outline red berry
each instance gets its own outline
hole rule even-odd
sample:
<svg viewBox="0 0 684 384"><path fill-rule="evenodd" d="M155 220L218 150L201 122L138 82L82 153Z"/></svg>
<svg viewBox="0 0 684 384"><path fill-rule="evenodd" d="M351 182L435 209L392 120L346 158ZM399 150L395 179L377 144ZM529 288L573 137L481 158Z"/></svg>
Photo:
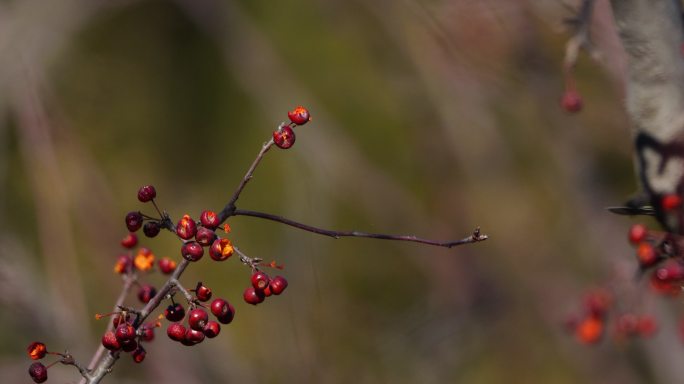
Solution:
<svg viewBox="0 0 684 384"><path fill-rule="evenodd" d="M197 231L195 238L198 243L203 246L208 246L212 244L215 240L217 236L213 230L205 227L200 227Z"/></svg>
<svg viewBox="0 0 684 384"><path fill-rule="evenodd" d="M47 351L45 344L41 342L33 342L28 346L27 350L29 357L33 360L37 360L41 359L46 355Z"/></svg>
<svg viewBox="0 0 684 384"><path fill-rule="evenodd" d="M217 317L217 318L221 323L226 324L230 323L234 319L235 310L233 306L228 302L225 299L219 298L212 300L211 307L211 311L213 315Z"/></svg>
<svg viewBox="0 0 684 384"><path fill-rule="evenodd" d="M661 280L658 276L657 271L651 274L650 281L650 287L656 292L664 295L671 296L676 296L680 294L682 290L679 283L674 282L665 280Z"/></svg>
<svg viewBox="0 0 684 384"><path fill-rule="evenodd" d="M684 279L684 265L680 261L671 259L667 261L657 268L655 273L658 279L662 281L669 282L678 281Z"/></svg>
<svg viewBox="0 0 684 384"><path fill-rule="evenodd" d="M639 263L642 267L646 267L650 266L654 264L658 261L658 256L656 251L654 247L649 243L645 242L640 242L637 247L637 255Z"/></svg>
<svg viewBox="0 0 684 384"><path fill-rule="evenodd" d="M198 282L197 286L195 289L195 293L198 300L204 302L208 301L211 297L212 293L211 289L204 285L200 282Z"/></svg>
<svg viewBox="0 0 684 384"><path fill-rule="evenodd" d="M146 185L142 187L141 187L138 192L138 200L141 202L148 202L152 200L156 197L156 191L153 185Z"/></svg>
<svg viewBox="0 0 684 384"><path fill-rule="evenodd" d="M245 302L249 304L256 305L264 301L265 296L262 291L258 290L251 286L244 291L243 297Z"/></svg>
<svg viewBox="0 0 684 384"><path fill-rule="evenodd" d="M206 337L211 338L213 338L217 336L220 332L220 326L217 322L213 321L208 321L205 326L202 330Z"/></svg>
<svg viewBox="0 0 684 384"><path fill-rule="evenodd" d="M299 125L303 125L304 124L311 120L310 114L307 109L301 106L297 106L294 110L288 112L288 117L292 123Z"/></svg>
<svg viewBox="0 0 684 384"><path fill-rule="evenodd" d="M154 340L154 331L155 325L151 323L149 323L142 325L139 329L142 340L148 342L150 342Z"/></svg>
<svg viewBox="0 0 684 384"><path fill-rule="evenodd" d="M204 250L199 243L193 241L193 242L184 243L181 247L181 253L184 258L189 261L196 261L200 260L203 256Z"/></svg>
<svg viewBox="0 0 684 384"><path fill-rule="evenodd" d="M138 347L133 351L131 355L135 363L140 363L144 360L146 356L146 352L144 348L140 345L138 345Z"/></svg>
<svg viewBox="0 0 684 384"><path fill-rule="evenodd" d="M136 348L137 350L138 345L137 341L134 339L130 339L132 340L128 340L121 342L121 346L123 351L126 352L133 352Z"/></svg>
<svg viewBox="0 0 684 384"><path fill-rule="evenodd" d="M273 294L278 295L279 295L287 288L288 284L287 280L283 277L281 276L277 276L271 280L269 284L270 289Z"/></svg>
<svg viewBox="0 0 684 384"><path fill-rule="evenodd" d="M132 232L127 235L121 240L121 245L124 247L129 249L134 247L137 245L138 241L137 235Z"/></svg>
<svg viewBox="0 0 684 384"><path fill-rule="evenodd" d="M580 321L577 326L575 330L575 335L578 341L584 344L594 344L598 342L601 338L603 334L605 326L603 320L599 318L592 316L588 316L588 317Z"/></svg>
<svg viewBox="0 0 684 384"><path fill-rule="evenodd" d="M661 206L664 211L672 211L677 209L681 206L682 202L682 198L679 195L675 194L670 194L663 196L663 197L661 201Z"/></svg>
<svg viewBox="0 0 684 384"><path fill-rule="evenodd" d="M295 134L291 127L286 125L281 125L277 130L273 132L273 140L276 146L282 149L287 149L293 146L295 142L296 138Z"/></svg>
<svg viewBox="0 0 684 384"><path fill-rule="evenodd" d="M182 305L177 303L168 306L165 311L164 314L167 320L174 322L175 322L179 321L183 319L185 315L185 311Z"/></svg>
<svg viewBox="0 0 684 384"><path fill-rule="evenodd" d="M28 372L34 382L38 383L42 383L46 381L48 376L47 375L47 367L39 362L35 362L29 367Z"/></svg>
<svg viewBox="0 0 684 384"><path fill-rule="evenodd" d="M182 339L183 344L189 346L197 344L203 341L205 337L204 333L200 330L191 329L187 329L183 341Z"/></svg>
<svg viewBox="0 0 684 384"><path fill-rule="evenodd" d="M634 224L630 229L628 233L628 238L631 243L635 245L644 241L648 233L646 226L642 224Z"/></svg>
<svg viewBox="0 0 684 384"><path fill-rule="evenodd" d="M192 329L200 331L204 328L208 320L208 316L207 312L203 309L199 308L195 308L189 312L188 317L188 324L190 327Z"/></svg>
<svg viewBox="0 0 684 384"><path fill-rule="evenodd" d="M252 285L255 289L263 291L266 287L268 287L270 280L269 276L265 273L261 271L257 271L252 274L251 279L251 283Z"/></svg>
<svg viewBox="0 0 684 384"><path fill-rule="evenodd" d="M203 226L210 229L214 229L220 225L218 224L220 224L218 215L214 212L209 210L206 210L201 213L200 217L200 221L202 225Z"/></svg>
<svg viewBox="0 0 684 384"><path fill-rule="evenodd" d="M223 238L217 238L212 244L209 250L210 256L213 260L219 261L223 261L229 258L234 252L234 248L230 240Z"/></svg>
<svg viewBox="0 0 684 384"><path fill-rule="evenodd" d="M116 337L114 332L112 331L106 331L102 338L102 345L107 349L113 351L119 350L121 347L121 345L119 341Z"/></svg>
<svg viewBox="0 0 684 384"><path fill-rule="evenodd" d="M177 265L175 261L172 260L167 257L162 257L164 258L159 259L158 263L160 271L164 274L171 274L175 270Z"/></svg>
<svg viewBox="0 0 684 384"><path fill-rule="evenodd" d="M264 292L265 297L269 297L273 294L270 285L263 289L263 294Z"/></svg>
<svg viewBox="0 0 684 384"><path fill-rule="evenodd" d="M130 255L120 255L117 259L117 260L114 267L114 271L119 274L125 274L130 272L132 268L133 262L133 261Z"/></svg>
<svg viewBox="0 0 684 384"><path fill-rule="evenodd" d="M196 223L190 216L186 214L181 218L177 224L176 228L176 232L179 237L184 240L188 240L195 236L197 231Z"/></svg>
<svg viewBox="0 0 684 384"><path fill-rule="evenodd" d="M116 327L115 334L116 339L120 342L124 342L132 340L135 338L136 334L135 328L131 324L124 323Z"/></svg>
<svg viewBox="0 0 684 384"><path fill-rule="evenodd" d="M167 334L170 339L181 342L185 337L185 335L187 330L182 324L175 322L177 323L171 323L167 328Z"/></svg>
<svg viewBox="0 0 684 384"><path fill-rule="evenodd" d="M160 232L161 228L161 224L157 221L148 221L143 227L143 232L147 237L152 238L156 237Z"/></svg>
<svg viewBox="0 0 684 384"><path fill-rule="evenodd" d="M155 288L151 285L147 284L143 284L140 288L138 292L138 298L141 302L146 304L147 303L155 296L157 292Z"/></svg>
<svg viewBox="0 0 684 384"><path fill-rule="evenodd" d="M142 226L143 222L143 218L140 212L134 211L132 211L127 214L125 218L125 222L129 232L136 232Z"/></svg>
<svg viewBox="0 0 684 384"><path fill-rule="evenodd" d="M581 110L583 105L581 97L577 91L573 90L566 90L562 97L561 101L561 105L564 110L569 113L575 113Z"/></svg>

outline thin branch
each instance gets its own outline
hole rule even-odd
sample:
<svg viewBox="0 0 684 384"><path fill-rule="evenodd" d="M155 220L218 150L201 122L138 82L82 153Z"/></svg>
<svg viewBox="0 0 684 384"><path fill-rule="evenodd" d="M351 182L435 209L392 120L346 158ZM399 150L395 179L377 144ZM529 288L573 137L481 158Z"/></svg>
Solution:
<svg viewBox="0 0 684 384"><path fill-rule="evenodd" d="M232 216L235 209L235 205L247 183L252 179L254 171L261 161L267 151L273 146L274 142L272 137L268 142L264 143L260 151L246 173L229 201L221 212L219 212L219 222L223 223L228 217Z"/></svg>
<svg viewBox="0 0 684 384"><path fill-rule="evenodd" d="M566 44L566 48L564 62L564 68L566 72L571 70L575 66L580 50L584 48L594 59L598 59L598 53L591 42L590 35L590 27L592 14L594 6L595 0L583 0L576 16L567 20L566 23L572 26L574 30L574 35L570 38Z"/></svg>
<svg viewBox="0 0 684 384"><path fill-rule="evenodd" d="M319 228L291 220L284 217L267 213L247 210L235 209L233 216L249 216L273 221L288 225L299 229L337 239L343 237L356 237L389 240L415 242L430 245L449 248L460 245L478 242L486 240L488 236L480 233L480 227L476 228L471 235L460 240L446 241L438 241L421 238L411 235L393 235L373 233L369 233L357 231L337 231Z"/></svg>

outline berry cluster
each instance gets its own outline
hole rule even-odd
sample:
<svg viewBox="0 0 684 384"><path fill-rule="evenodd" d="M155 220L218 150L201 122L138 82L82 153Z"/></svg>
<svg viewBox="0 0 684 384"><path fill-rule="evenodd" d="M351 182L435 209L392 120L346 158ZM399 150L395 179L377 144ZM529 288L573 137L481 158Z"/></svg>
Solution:
<svg viewBox="0 0 684 384"><path fill-rule="evenodd" d="M282 276L270 277L263 268L284 269L274 261L265 264L262 259L249 257L227 238L232 228L225 222L232 216L249 216L277 222L302 230L335 238L346 237L360 237L413 242L446 248L483 241L489 238L476 228L471 235L459 240L439 241L421 238L411 235L396 235L369 233L358 231L336 231L315 227L269 213L237 209L236 202L266 153L274 145L283 149L291 148L295 141L294 128L307 123L311 118L307 110L300 106L288 113L289 123L281 123L273 133L272 138L264 144L228 202L221 211L203 210L197 220L186 213L175 223L166 211L160 209L156 202L157 192L154 186L146 185L140 188L137 195L139 201L153 206L157 215L149 215L137 210L127 213L124 220L128 232L120 242L126 251L116 258L113 270L123 278L123 287L113 311L105 315L96 314L96 319L113 316L103 335L100 346L87 367L81 367L69 354L59 354L61 364L75 365L88 384L99 383L111 370L123 351L129 353L136 364L142 362L147 355L142 343L154 341L154 328L162 327L162 320L167 321L166 332L169 338L186 346L192 346L219 335L222 325L230 324L235 316L235 308L224 298L212 298L213 291L201 281L193 289L187 290L179 279L188 265L199 262L207 252L212 260L222 262L237 254L241 263L250 269L250 284L242 295L247 304L257 305L272 295L282 295L289 282ZM155 238L163 230L169 231L180 241L179 258L165 257L158 258L150 248L139 245L138 233L141 229L146 238ZM28 371L36 383L47 380L47 367L35 362ZM162 285L156 286L140 281L144 275L157 270L167 278ZM124 302L132 286L137 286L137 298L143 305L142 309L125 306ZM43 357L47 353L44 344L36 342L29 347L29 356L34 359ZM154 322L146 321L157 308L165 308ZM177 302L178 297L182 297L187 304Z"/></svg>

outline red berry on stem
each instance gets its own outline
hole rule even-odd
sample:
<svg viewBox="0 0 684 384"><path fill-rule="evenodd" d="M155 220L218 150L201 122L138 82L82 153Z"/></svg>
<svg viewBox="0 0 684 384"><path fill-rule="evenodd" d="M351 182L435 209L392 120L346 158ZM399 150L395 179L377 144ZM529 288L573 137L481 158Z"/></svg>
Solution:
<svg viewBox="0 0 684 384"><path fill-rule="evenodd" d="M308 110L302 106L298 106L292 110L288 112L288 117L293 124L302 125L306 123L311 120L311 118Z"/></svg>
<svg viewBox="0 0 684 384"><path fill-rule="evenodd" d="M138 345L138 347L133 351L131 355L135 363L140 363L144 360L146 356L146 352L144 348L140 345Z"/></svg>
<svg viewBox="0 0 684 384"><path fill-rule="evenodd" d="M147 284L143 284L140 288L138 292L138 298L141 302L146 304L147 303L155 296L157 292L154 286Z"/></svg>
<svg viewBox="0 0 684 384"><path fill-rule="evenodd" d="M282 149L288 149L293 146L296 140L295 134L291 127L286 125L281 125L277 130L273 132L273 140L276 146Z"/></svg>
<svg viewBox="0 0 684 384"><path fill-rule="evenodd" d="M182 340L183 344L189 346L197 344L203 341L205 337L204 333L200 330L191 329L187 329L186 333L185 334L184 340Z"/></svg>
<svg viewBox="0 0 684 384"><path fill-rule="evenodd" d="M171 274L175 270L177 265L175 261L172 260L167 257L162 257L158 262L159 267L160 271L164 274Z"/></svg>
<svg viewBox="0 0 684 384"><path fill-rule="evenodd" d="M184 243L181 247L181 254L186 260L194 262L200 260L203 256L204 250L199 243L193 241L193 242Z"/></svg>
<svg viewBox="0 0 684 384"><path fill-rule="evenodd" d="M220 223L218 215L214 212L209 210L206 210L201 213L200 217L200 221L202 225L203 226L210 229L214 229L218 227Z"/></svg>
<svg viewBox="0 0 684 384"><path fill-rule="evenodd" d="M123 314L119 314L115 315L112 319L112 323L114 327L117 327L122 324L129 323L130 323L131 318L129 313L126 313L125 316Z"/></svg>
<svg viewBox="0 0 684 384"><path fill-rule="evenodd" d="M578 341L584 344L594 344L598 342L601 338L603 334L605 326L603 320L599 318L593 316L589 316L582 320L577 326L575 330L575 335Z"/></svg>
<svg viewBox="0 0 684 384"><path fill-rule="evenodd" d="M211 289L206 286L201 283L203 282L198 282L197 286L195 289L195 293L198 300L204 302L208 301L211 297L212 293Z"/></svg>
<svg viewBox="0 0 684 384"><path fill-rule="evenodd" d="M128 340L121 342L121 346L123 351L126 352L133 352L136 348L137 350L138 345L137 341L134 339L130 339L132 340Z"/></svg>
<svg viewBox="0 0 684 384"><path fill-rule="evenodd" d="M563 95L561 101L561 105L564 110L569 113L574 113L578 112L582 109L583 103L581 97L577 91L573 90L566 90Z"/></svg>
<svg viewBox="0 0 684 384"><path fill-rule="evenodd" d="M132 268L133 262L133 261L130 255L120 255L117 259L117 260L114 267L114 272L118 273L119 274L124 274L130 272Z"/></svg>
<svg viewBox="0 0 684 384"><path fill-rule="evenodd" d="M136 246L138 242L138 238L136 234L132 232L129 233L129 234L124 237L121 241L121 245L125 248L130 249Z"/></svg>
<svg viewBox="0 0 684 384"><path fill-rule="evenodd" d="M107 349L113 351L119 350L121 347L121 345L119 341L116 337L114 332L112 331L106 331L102 338L102 345Z"/></svg>
<svg viewBox="0 0 684 384"><path fill-rule="evenodd" d="M277 276L271 280L269 284L270 291L275 295L279 295L287 288L288 284L287 280L283 277L281 276Z"/></svg>
<svg viewBox="0 0 684 384"><path fill-rule="evenodd" d="M258 290L251 286L244 291L243 297L245 302L249 304L256 305L264 301L265 296L262 291Z"/></svg>
<svg viewBox="0 0 684 384"><path fill-rule="evenodd" d="M136 232L142 226L143 222L143 218L140 212L134 211L132 211L127 214L125 218L125 222L129 232Z"/></svg>
<svg viewBox="0 0 684 384"><path fill-rule="evenodd" d="M637 247L637 255L639 262L642 267L646 267L650 266L654 264L658 261L658 255L654 247L650 243L646 242L640 242Z"/></svg>
<svg viewBox="0 0 684 384"><path fill-rule="evenodd" d="M270 280L269 276L265 273L261 271L257 271L252 274L251 279L251 283L252 285L255 289L263 291L266 287L268 287Z"/></svg>
<svg viewBox="0 0 684 384"><path fill-rule="evenodd" d="M230 323L234 317L235 311L234 307L226 300L221 298L217 298L212 301L211 306L211 311L213 315L217 317L217 318L221 323L226 324Z"/></svg>
<svg viewBox="0 0 684 384"><path fill-rule="evenodd" d="M630 242L635 245L639 244L645 240L648 233L646 226L642 224L635 224L630 227L628 234L628 238Z"/></svg>
<svg viewBox="0 0 684 384"><path fill-rule="evenodd" d="M211 338L213 338L217 336L220 332L220 326L217 322L213 321L208 321L205 326L202 330L206 337Z"/></svg>
<svg viewBox="0 0 684 384"><path fill-rule="evenodd" d="M143 227L143 232L147 237L152 238L156 237L160 232L161 228L161 224L157 221L148 221Z"/></svg>
<svg viewBox="0 0 684 384"><path fill-rule="evenodd" d="M188 324L190 327L192 329L200 331L204 328L208 320L208 314L204 309L200 308L195 308L189 312L188 317Z"/></svg>
<svg viewBox="0 0 684 384"><path fill-rule="evenodd" d="M34 382L38 383L42 383L46 381L48 376L47 375L47 367L39 362L35 362L29 367L28 372Z"/></svg>
<svg viewBox="0 0 684 384"><path fill-rule="evenodd" d="M168 306L165 311L164 314L167 320L174 322L175 322L179 321L183 319L185 315L185 311L182 305L177 303Z"/></svg>
<svg viewBox="0 0 684 384"><path fill-rule="evenodd" d="M682 198L679 195L675 194L668 194L664 196L663 197L661 201L661 206L664 211L672 211L677 209L681 206L682 202Z"/></svg>
<svg viewBox="0 0 684 384"><path fill-rule="evenodd" d="M124 323L116 327L115 334L116 339L120 342L123 342L135 339L136 333L135 329L131 324Z"/></svg>
<svg viewBox="0 0 684 384"><path fill-rule="evenodd" d="M154 337L154 331L155 325L150 323L149 323L142 325L139 329L143 341L149 342L153 341Z"/></svg>
<svg viewBox="0 0 684 384"><path fill-rule="evenodd" d="M210 256L213 260L219 261L223 261L229 258L234 252L234 248L230 240L223 238L217 238L212 244L209 250Z"/></svg>
<svg viewBox="0 0 684 384"><path fill-rule="evenodd" d="M182 324L178 323L171 323L167 328L167 334L170 339L177 341L182 341L185 337L186 332L187 330Z"/></svg>
<svg viewBox="0 0 684 384"><path fill-rule="evenodd" d="M179 237L184 240L188 240L195 236L197 231L196 223L190 216L186 214L181 218L177 224L176 228L176 232Z"/></svg>
<svg viewBox="0 0 684 384"><path fill-rule="evenodd" d="M197 231L195 238L198 243L203 246L208 246L212 244L215 240L217 236L213 230L205 227L200 227Z"/></svg>
<svg viewBox="0 0 684 384"><path fill-rule="evenodd" d="M152 200L156 197L156 191L153 185L146 185L142 187L141 187L138 192L138 200L141 202L148 202Z"/></svg>
<svg viewBox="0 0 684 384"><path fill-rule="evenodd" d="M46 345L44 343L40 342L33 342L28 346L27 350L29 357L33 360L38 360L43 358L47 353Z"/></svg>

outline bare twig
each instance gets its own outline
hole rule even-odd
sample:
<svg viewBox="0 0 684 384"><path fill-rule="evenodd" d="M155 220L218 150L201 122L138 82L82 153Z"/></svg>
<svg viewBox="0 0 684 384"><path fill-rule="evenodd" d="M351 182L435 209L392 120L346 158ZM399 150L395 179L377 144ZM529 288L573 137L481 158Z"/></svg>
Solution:
<svg viewBox="0 0 684 384"><path fill-rule="evenodd" d="M480 233L479 227L475 229L471 235L465 238L459 240L445 241L438 241L421 238L411 235L393 235L373 233L369 233L357 231L337 231L319 228L291 220L284 217L267 213L247 210L235 209L233 216L249 216L273 221L288 225L299 229L337 239L343 237L356 237L389 240L415 242L430 245L449 248L460 245L478 242L486 240L488 236Z"/></svg>
<svg viewBox="0 0 684 384"><path fill-rule="evenodd" d="M574 35L567 41L564 62L564 71L569 71L575 66L580 50L584 49L593 59L598 59L598 53L593 46L590 37L590 27L593 8L595 0L583 0L581 5L575 17L566 20L566 23L570 25L574 30Z"/></svg>

